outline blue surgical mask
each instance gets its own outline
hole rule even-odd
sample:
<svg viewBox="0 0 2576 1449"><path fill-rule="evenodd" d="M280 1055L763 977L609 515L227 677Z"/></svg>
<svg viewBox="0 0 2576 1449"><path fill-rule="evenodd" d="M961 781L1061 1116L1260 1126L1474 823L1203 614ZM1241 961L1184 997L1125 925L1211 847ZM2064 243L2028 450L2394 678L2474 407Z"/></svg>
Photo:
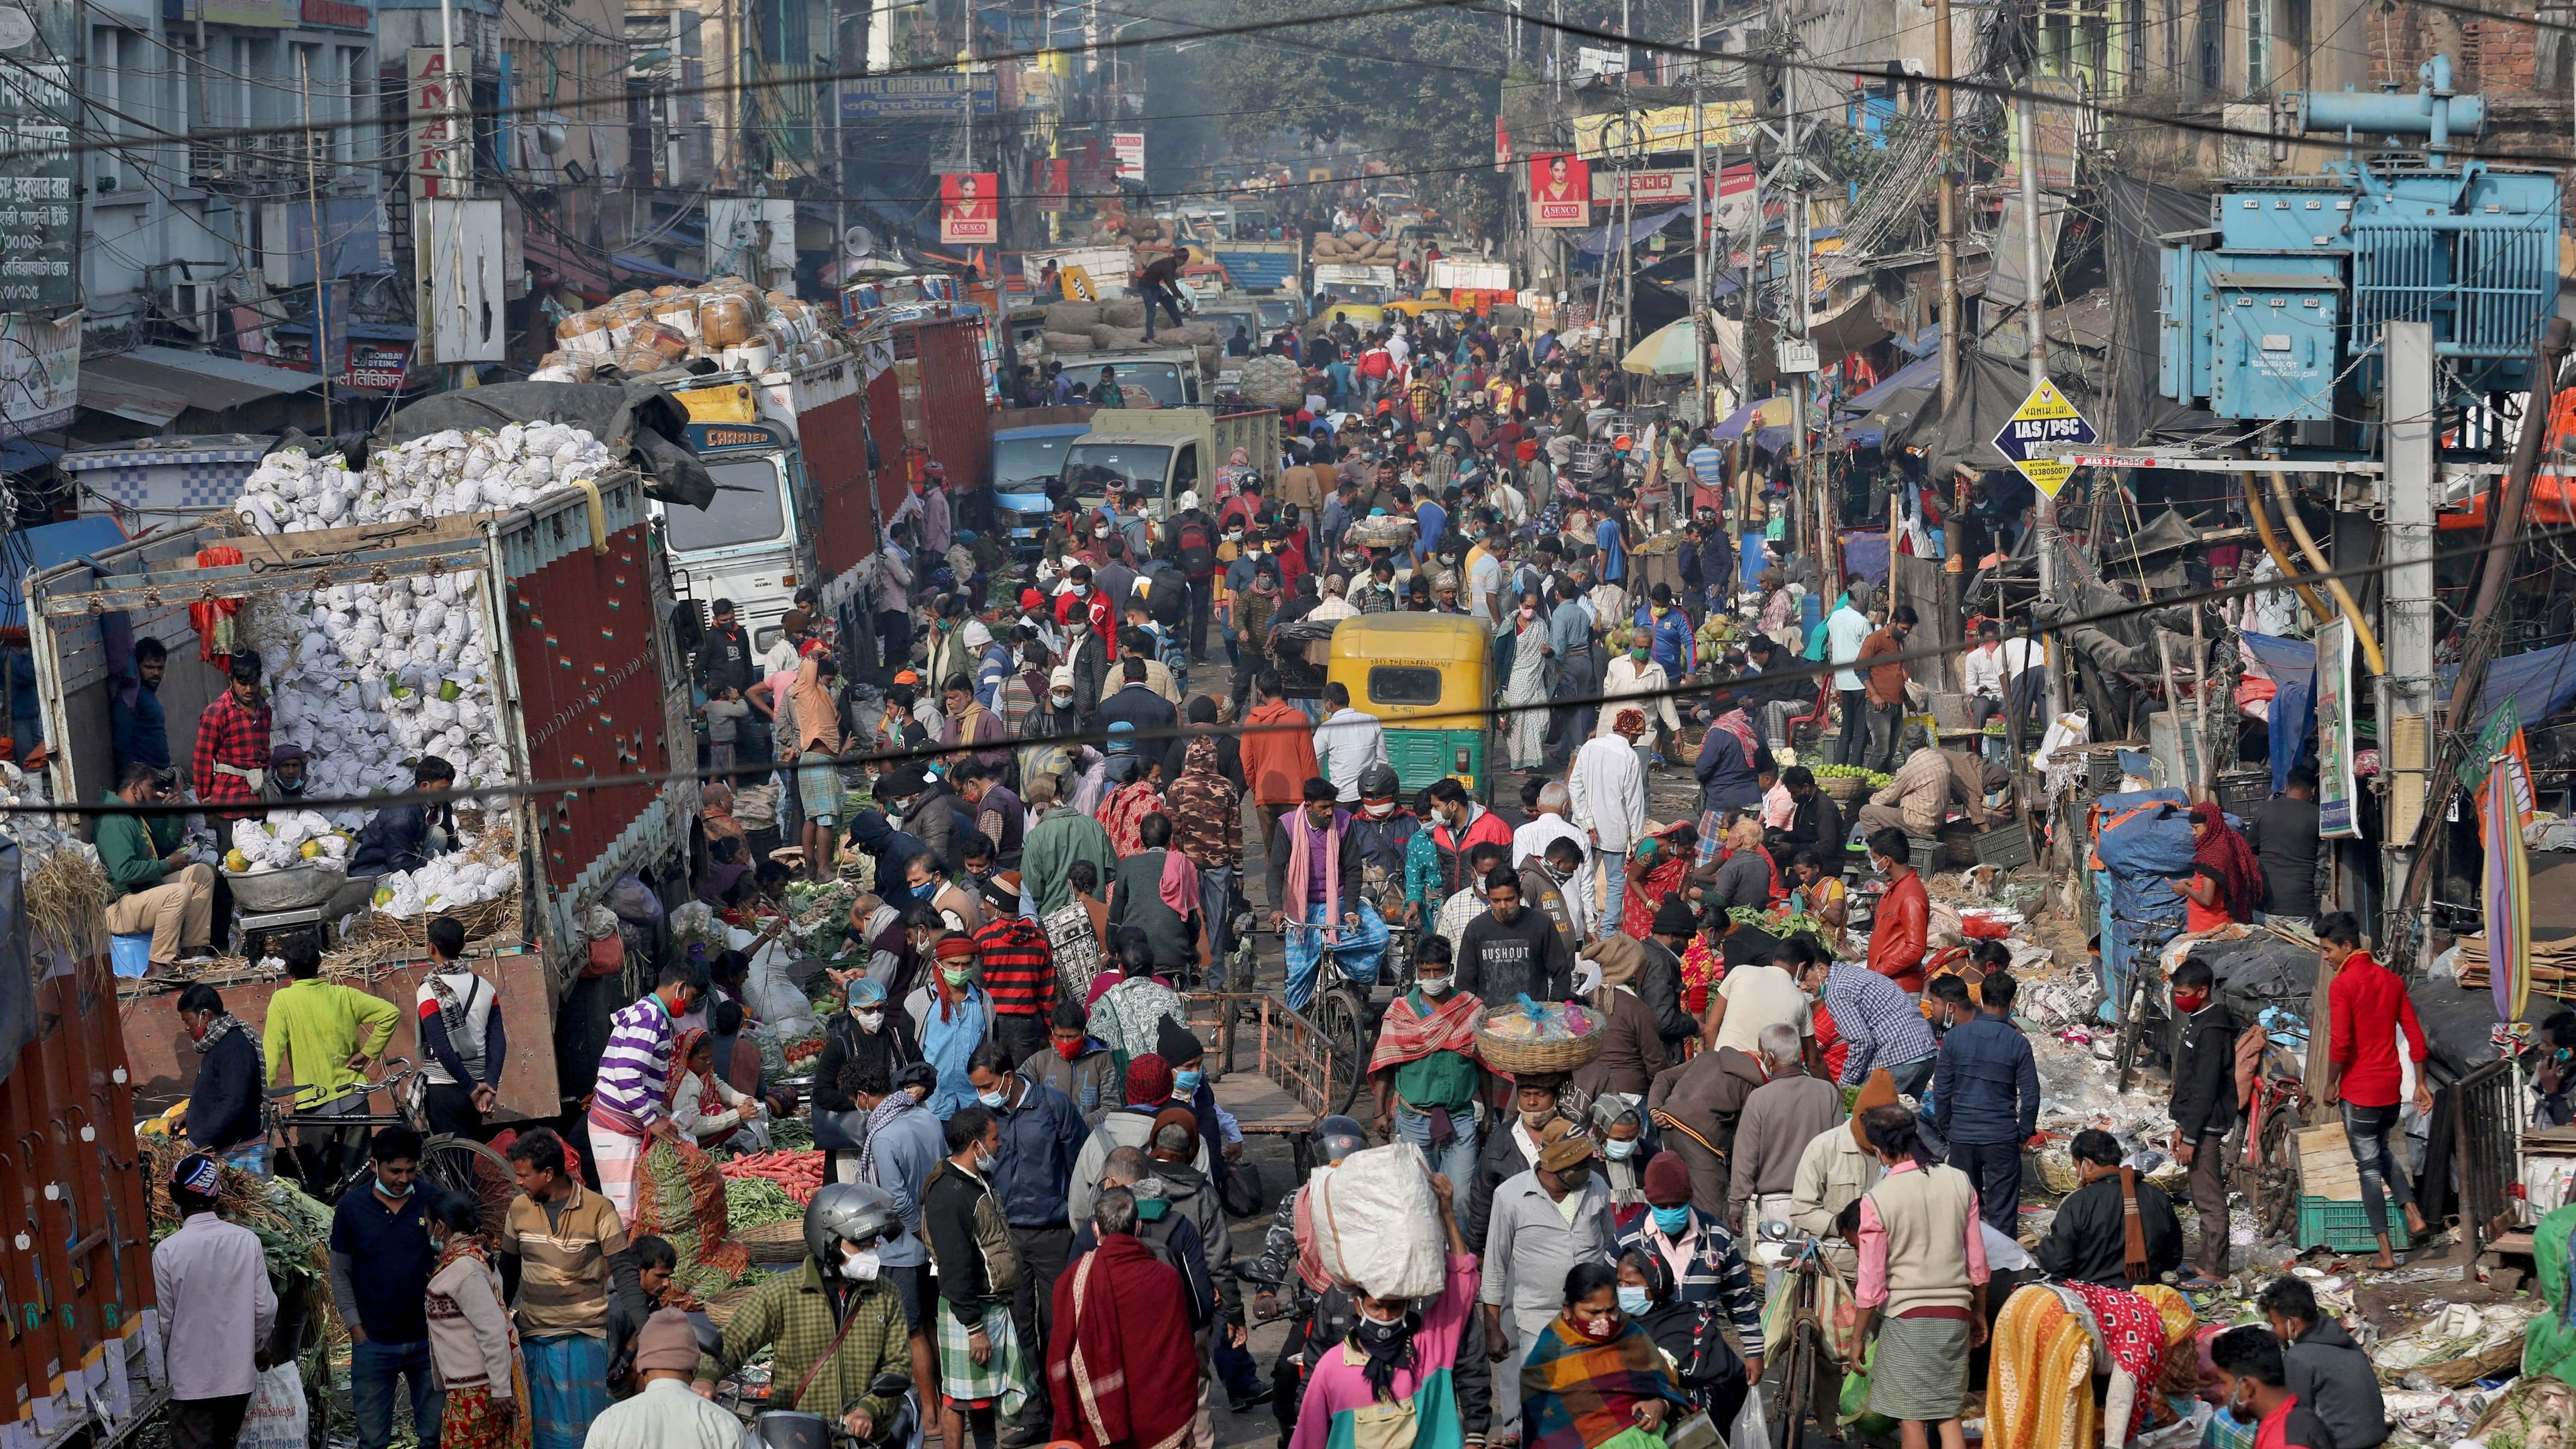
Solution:
<svg viewBox="0 0 2576 1449"><path fill-rule="evenodd" d="M1203 1072L1198 1069L1183 1069L1174 1072L1175 1095L1193 1095L1200 1086L1203 1079Z"/></svg>
<svg viewBox="0 0 2576 1449"><path fill-rule="evenodd" d="M1652 1306L1650 1290L1645 1287L1622 1285L1617 1288L1617 1297L1620 1308L1623 1312L1632 1316L1644 1315Z"/></svg>
<svg viewBox="0 0 2576 1449"><path fill-rule="evenodd" d="M985 1107L996 1110L1003 1108L1007 1104L1008 1097L1005 1091L997 1090L992 1092L979 1093L977 1099Z"/></svg>
<svg viewBox="0 0 2576 1449"><path fill-rule="evenodd" d="M1659 1230L1669 1237L1677 1237L1690 1226L1690 1211L1687 1205L1673 1207L1655 1207L1650 1210Z"/></svg>
<svg viewBox="0 0 2576 1449"><path fill-rule="evenodd" d="M1628 1159L1633 1155L1638 1144L1636 1139L1624 1140L1610 1139L1603 1142L1603 1150L1607 1158L1615 1161Z"/></svg>
<svg viewBox="0 0 2576 1449"><path fill-rule="evenodd" d="M377 1191L384 1196L399 1200L411 1196L416 1187L416 1181L407 1181L396 1187L387 1184L379 1177L375 1185Z"/></svg>

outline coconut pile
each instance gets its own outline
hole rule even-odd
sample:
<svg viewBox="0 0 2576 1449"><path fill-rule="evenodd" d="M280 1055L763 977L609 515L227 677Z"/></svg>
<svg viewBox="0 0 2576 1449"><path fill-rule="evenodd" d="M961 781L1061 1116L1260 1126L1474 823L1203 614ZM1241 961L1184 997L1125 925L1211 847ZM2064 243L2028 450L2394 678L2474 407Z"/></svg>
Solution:
<svg viewBox="0 0 2576 1449"><path fill-rule="evenodd" d="M402 789L418 759L437 754L455 765L462 788L501 785L510 778L510 760L498 730L492 683L492 648L479 574L459 572L259 597L246 612L247 636L261 652L273 710L273 738L307 750L311 794L335 798ZM266 535L436 519L522 507L616 466L608 449L586 430L553 422L474 431L446 430L371 455L364 470L351 471L339 456L284 449L263 459L244 487L235 512L247 528ZM510 828L504 824L413 873L386 876L378 883L377 908L402 917L494 899L517 882ZM235 828L228 868L259 873L308 860L346 861L350 838L370 811L346 810L273 817ZM492 809L486 818L506 821L507 809Z"/></svg>

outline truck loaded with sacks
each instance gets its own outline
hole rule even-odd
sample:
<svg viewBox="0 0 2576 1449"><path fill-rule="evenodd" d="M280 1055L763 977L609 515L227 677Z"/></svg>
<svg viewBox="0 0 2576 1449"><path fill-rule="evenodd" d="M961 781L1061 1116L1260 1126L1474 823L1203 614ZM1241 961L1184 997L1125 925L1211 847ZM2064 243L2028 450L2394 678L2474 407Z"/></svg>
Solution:
<svg viewBox="0 0 2576 1449"><path fill-rule="evenodd" d="M684 871L696 799L694 763L687 661L673 633L673 594L654 508L703 509L714 489L685 444L685 414L659 387L518 383L442 395L397 414L368 439L330 444L292 434L253 471L235 508L184 531L155 534L32 576L26 595L57 800L98 800L114 788L113 696L130 685L137 643L156 639L169 653L159 693L179 786L250 804L269 783L256 767L220 780L191 777L200 713L225 689L233 655L255 654L271 714L270 743L304 751L308 808L192 815L197 861L215 868L244 909L319 911L327 954L408 1009L411 989L393 980L436 914L465 921L475 953L489 953L505 1004L549 1013L596 969L603 905L629 876L649 891ZM378 809L366 797L408 792L420 760L449 760L461 791L452 828L407 869L365 870L354 843ZM548 1033L512 1047L543 1062L502 1104L522 1115L551 1116L558 1090ZM155 996L128 1024L145 1085L168 1046L153 1023Z"/></svg>

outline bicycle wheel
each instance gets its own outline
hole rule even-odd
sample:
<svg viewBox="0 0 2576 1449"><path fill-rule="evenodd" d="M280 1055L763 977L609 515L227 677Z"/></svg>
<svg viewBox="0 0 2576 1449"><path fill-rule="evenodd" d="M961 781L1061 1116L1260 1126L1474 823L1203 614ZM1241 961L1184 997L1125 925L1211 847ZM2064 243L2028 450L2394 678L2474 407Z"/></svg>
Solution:
<svg viewBox="0 0 2576 1449"><path fill-rule="evenodd" d="M1365 1007L1348 985L1336 985L1320 995L1316 1002L1316 1022L1326 1038L1333 1055L1325 1084L1326 1100L1331 1113L1347 1113L1355 1101L1361 1081L1365 1078L1368 1044L1365 1037Z"/></svg>
<svg viewBox="0 0 2576 1449"><path fill-rule="evenodd" d="M2124 1096L2131 1090L2135 1076L2146 993L2144 962L2133 962L2133 980L2121 1018L2121 1027L2114 1058L2119 1093Z"/></svg>
<svg viewBox="0 0 2576 1449"><path fill-rule="evenodd" d="M452 1134L436 1134L425 1140L418 1166L420 1179L445 1192L462 1196L478 1204L487 1233L497 1237L505 1221L509 1205L517 1190L513 1170L507 1159L474 1139Z"/></svg>
<svg viewBox="0 0 2576 1449"><path fill-rule="evenodd" d="M1788 1364L1782 1376L1782 1391L1779 1403L1780 1428L1775 1432L1774 1440L1780 1449L1802 1449L1805 1426L1814 1389L1817 1331L1811 1317L1802 1319L1794 1329Z"/></svg>

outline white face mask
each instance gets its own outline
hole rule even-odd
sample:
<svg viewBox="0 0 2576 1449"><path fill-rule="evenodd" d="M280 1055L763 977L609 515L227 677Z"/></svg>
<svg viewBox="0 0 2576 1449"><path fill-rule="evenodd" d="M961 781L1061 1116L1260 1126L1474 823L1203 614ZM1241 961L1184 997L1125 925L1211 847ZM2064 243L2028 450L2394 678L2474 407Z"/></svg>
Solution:
<svg viewBox="0 0 2576 1449"><path fill-rule="evenodd" d="M877 1252L873 1249L849 1250L845 1244L840 1265L840 1275L846 1280L858 1282L873 1282L880 1276L881 1267Z"/></svg>
<svg viewBox="0 0 2576 1449"><path fill-rule="evenodd" d="M1375 801L1373 802L1364 802L1364 811L1370 819L1389 819L1395 811L1394 801Z"/></svg>
<svg viewBox="0 0 2576 1449"><path fill-rule="evenodd" d="M1454 983L1454 978L1450 976L1423 976L1418 979L1418 985L1426 996L1437 997L1446 995Z"/></svg>
<svg viewBox="0 0 2576 1449"><path fill-rule="evenodd" d="M856 1013L856 1018L862 1027L869 1032L875 1032L883 1026L885 1018L884 1010L881 1009Z"/></svg>
<svg viewBox="0 0 2576 1449"><path fill-rule="evenodd" d="M1070 691L1050 692L1050 700L1058 708L1068 707L1073 702L1074 694Z"/></svg>

